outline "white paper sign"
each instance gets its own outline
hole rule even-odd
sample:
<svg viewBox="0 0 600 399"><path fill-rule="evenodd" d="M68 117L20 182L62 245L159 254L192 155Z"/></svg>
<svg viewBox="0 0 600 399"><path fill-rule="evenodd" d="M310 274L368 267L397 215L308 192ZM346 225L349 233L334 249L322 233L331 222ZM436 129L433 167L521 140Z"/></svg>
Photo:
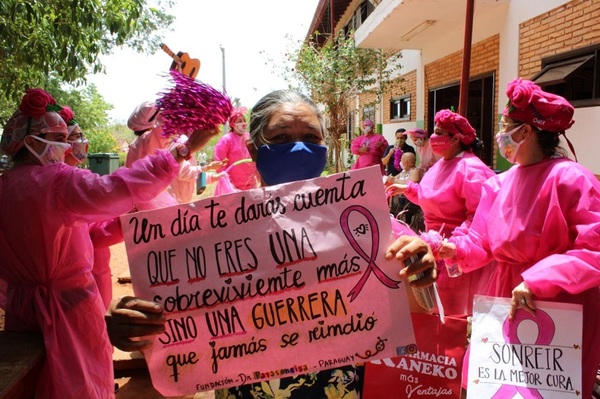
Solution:
<svg viewBox="0 0 600 399"><path fill-rule="evenodd" d="M155 338L153 348L145 353L154 385L164 396L174 396L317 371L405 353L415 342L405 286L398 278L399 262L385 259L385 251L394 239L379 168L373 167L325 177L246 191L210 198L193 203L122 216L122 223L135 295L162 303L167 317L166 332Z"/></svg>
<svg viewBox="0 0 600 399"><path fill-rule="evenodd" d="M512 321L508 320L511 299L482 296L476 296L474 300L473 325L468 372L468 399L505 399L510 398L521 399L543 399L576 398L581 397L581 354L582 332L582 305L539 301L534 301L537 308L534 316L522 309L517 310L515 317Z"/></svg>

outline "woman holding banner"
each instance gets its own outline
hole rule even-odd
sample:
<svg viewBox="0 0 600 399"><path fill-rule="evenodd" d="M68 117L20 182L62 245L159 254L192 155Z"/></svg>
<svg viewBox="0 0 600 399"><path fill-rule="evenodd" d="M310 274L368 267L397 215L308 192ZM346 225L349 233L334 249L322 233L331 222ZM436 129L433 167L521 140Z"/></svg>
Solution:
<svg viewBox="0 0 600 399"><path fill-rule="evenodd" d="M326 131L321 113L308 97L293 91L282 90L269 93L257 103L252 112L248 148L261 176L264 185L272 185L312 178L320 176L325 166L326 148L324 144ZM247 398L252 399L256 397L321 398L330 396L325 392L346 394L358 396L362 390L362 367L349 366L336 369L226 389L217 391L216 398ZM162 314L162 307L156 303L129 297L114 303L109 310L106 319L112 342L121 349L134 350L142 346L134 337L163 333L165 320ZM399 238L387 249L386 258L401 261L415 255L417 259L411 266L401 268L399 276L404 279L422 272L424 277L409 283L413 287L423 287L431 285L436 277L434 258L428 246L405 225L395 232Z"/></svg>
<svg viewBox="0 0 600 399"><path fill-rule="evenodd" d="M560 135L573 125L574 108L565 98L544 91L533 82L518 78L509 83L507 89L508 104L504 110L496 138L501 155L515 165L506 172L488 180L483 187L481 201L466 235L453 237L443 245L439 255L457 261L464 272L473 271L493 260L498 262L488 295L512 298L509 319L513 319L518 308L534 314L537 300L583 304L582 377L582 398L590 398L600 359L600 346L597 341L600 324L600 209L600 182L591 172L565 156L565 151L560 148Z"/></svg>
<svg viewBox="0 0 600 399"><path fill-rule="evenodd" d="M307 97L297 92L286 90L279 90L264 96L252 110L250 124L250 140L248 147L264 185L271 185L313 178L320 176L326 165L327 148L324 144L326 132L322 115L313 102ZM216 391L216 398L225 398L230 397L251 399L257 397L316 398L334 397L339 394L339 397L360 397L363 383L363 368L358 366L344 366L336 369L274 380ZM425 255L411 267L402 270L401 278L424 270L427 274L425 278L416 282L415 285L429 285L435 277L433 257L425 243L417 237L402 236L388 249L387 258L395 257L400 260L415 254ZM410 228L406 227L398 233L412 234Z"/></svg>

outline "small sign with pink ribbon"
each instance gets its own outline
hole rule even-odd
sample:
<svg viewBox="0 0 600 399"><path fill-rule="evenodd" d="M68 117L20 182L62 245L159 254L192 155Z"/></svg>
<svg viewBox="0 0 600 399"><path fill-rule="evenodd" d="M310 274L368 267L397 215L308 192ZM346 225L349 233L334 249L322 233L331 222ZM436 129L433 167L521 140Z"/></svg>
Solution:
<svg viewBox="0 0 600 399"><path fill-rule="evenodd" d="M469 361L467 399L503 399L512 398L535 399L556 399L570 397L581 397L581 384L582 306L575 304L535 301L537 309L534 316L522 309L518 309L513 320L508 320L511 298L476 296L474 300L472 334Z"/></svg>
<svg viewBox="0 0 600 399"><path fill-rule="evenodd" d="M175 396L301 374L415 352L415 340L405 286L398 278L401 263L385 260L385 251L394 239L379 166L309 180L229 194L174 207L125 215L121 219L135 295L163 304L167 315L166 332L156 337L152 349L144 352L154 386L165 396Z"/></svg>

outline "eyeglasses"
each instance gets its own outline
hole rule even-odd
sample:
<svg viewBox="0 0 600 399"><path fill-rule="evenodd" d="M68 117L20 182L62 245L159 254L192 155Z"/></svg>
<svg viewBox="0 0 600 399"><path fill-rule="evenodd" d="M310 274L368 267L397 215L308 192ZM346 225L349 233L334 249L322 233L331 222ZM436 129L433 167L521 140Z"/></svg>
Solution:
<svg viewBox="0 0 600 399"><path fill-rule="evenodd" d="M510 123L500 122L498 124L498 131L505 131L508 127L518 125L522 125L522 123L518 123L514 122Z"/></svg>
<svg viewBox="0 0 600 399"><path fill-rule="evenodd" d="M79 133L74 133L70 135L69 135L67 140L70 142L83 141L86 139L84 133L82 132L77 132Z"/></svg>

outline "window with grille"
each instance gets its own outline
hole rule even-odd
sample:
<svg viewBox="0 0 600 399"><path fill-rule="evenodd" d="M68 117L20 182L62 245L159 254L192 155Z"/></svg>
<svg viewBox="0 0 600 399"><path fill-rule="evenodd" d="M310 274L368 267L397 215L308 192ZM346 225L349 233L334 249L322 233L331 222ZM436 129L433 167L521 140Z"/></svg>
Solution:
<svg viewBox="0 0 600 399"><path fill-rule="evenodd" d="M390 104L390 120L409 120L410 118L411 105L410 102L410 95L391 99Z"/></svg>

